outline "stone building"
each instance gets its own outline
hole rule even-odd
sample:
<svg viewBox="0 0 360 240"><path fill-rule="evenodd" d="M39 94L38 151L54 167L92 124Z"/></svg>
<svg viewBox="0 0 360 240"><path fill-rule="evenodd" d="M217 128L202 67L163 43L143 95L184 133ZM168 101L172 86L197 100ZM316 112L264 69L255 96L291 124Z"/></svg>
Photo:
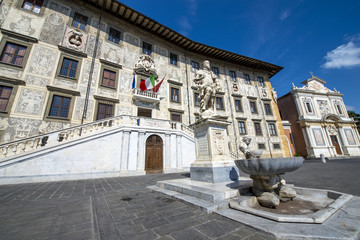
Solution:
<svg viewBox="0 0 360 240"><path fill-rule="evenodd" d="M289 121L291 125L291 130L295 144L296 152L303 156L312 157L320 157L320 154L324 154L325 157L334 157L343 155L356 156L360 156L360 138L354 120L348 116L346 108L342 98L343 94L334 89L333 91L324 86L326 81L318 77L311 75L310 78L301 83L305 85L301 87L292 86L292 91L278 99L278 105L282 118Z"/></svg>
<svg viewBox="0 0 360 240"><path fill-rule="evenodd" d="M213 71L218 77L222 90L216 97L216 110L221 119L226 120L232 123L228 128L230 152L239 155L238 144L242 135L248 135L253 138L253 147L264 149L264 156L289 156L289 151L276 102L276 93L271 86L270 78L280 71L282 67L196 42L186 37L115 0L95 0L79 1L57 0L4 0L1 4L0 18L1 34L0 49L1 53L0 66L0 138L1 142L7 144L25 139L52 132L119 116L135 116L138 124L146 122L146 127L175 129L177 125L180 132L198 119L199 106L197 85L192 80L204 60L209 60ZM177 144L171 143L178 138L163 134L157 140L162 147L169 147L162 153L165 159L172 146L180 146L177 151L184 151L179 140ZM158 91L141 91L138 84L153 75L156 84L165 78ZM140 148L145 148L149 134L130 130L128 137ZM9 153L7 146L2 146L3 152ZM179 164L169 163L168 169ZM136 136L130 135L136 132Z"/></svg>

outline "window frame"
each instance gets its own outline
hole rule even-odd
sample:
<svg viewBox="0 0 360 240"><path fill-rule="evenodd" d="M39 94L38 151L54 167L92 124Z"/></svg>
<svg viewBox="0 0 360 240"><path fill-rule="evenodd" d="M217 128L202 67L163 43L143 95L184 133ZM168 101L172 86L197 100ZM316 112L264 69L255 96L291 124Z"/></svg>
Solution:
<svg viewBox="0 0 360 240"><path fill-rule="evenodd" d="M215 74L218 79L220 74L219 72L219 68L214 66L212 66L211 69L211 71Z"/></svg>
<svg viewBox="0 0 360 240"><path fill-rule="evenodd" d="M221 96L216 96L215 102L216 106L216 110L225 110L224 102L224 98ZM221 99L221 108L218 108L218 99Z"/></svg>
<svg viewBox="0 0 360 240"><path fill-rule="evenodd" d="M250 86L251 82L251 79L249 74L244 73L244 80L245 84L249 84Z"/></svg>
<svg viewBox="0 0 360 240"><path fill-rule="evenodd" d="M4 66L5 67L18 70L21 69L25 69L26 66L29 59L29 57L33 43L35 43L38 41L35 39L29 38L29 39L25 36L18 36L14 35L9 32L2 30L1 31L4 37L1 39L0 46L0 60L5 50L7 43L10 43L18 45L24 46L27 48L26 49L21 65L17 65L0 61L0 65Z"/></svg>
<svg viewBox="0 0 360 240"><path fill-rule="evenodd" d="M200 107L200 101L199 101L197 96L200 96L198 92L194 92L194 96L193 94L194 98L194 106L196 107ZM196 104L197 103L199 104Z"/></svg>
<svg viewBox="0 0 360 240"><path fill-rule="evenodd" d="M75 102L76 96L80 96L80 92L59 88L57 87L47 86L49 93L45 112L44 116L44 120L56 121L63 122L70 122L72 118L74 106L75 106ZM67 97L70 98L70 104L68 113L68 117L66 118L54 116L49 116L52 104L53 98L55 96Z"/></svg>
<svg viewBox="0 0 360 240"><path fill-rule="evenodd" d="M195 72L199 70L200 68L199 62L193 61L191 61L192 71Z"/></svg>
<svg viewBox="0 0 360 240"><path fill-rule="evenodd" d="M263 135L261 127L261 122L255 121L254 120L254 125L255 135L258 136L263 136ZM259 131L259 132L257 131L258 129ZM258 126L259 128L256 127Z"/></svg>
<svg viewBox="0 0 360 240"><path fill-rule="evenodd" d="M25 83L23 80L13 79L5 77L0 77L0 86L9 87L13 88L12 89L10 96L8 100L7 106L5 110L6 111L0 111L0 117L7 117L10 115L14 102L19 86L20 85L25 85Z"/></svg>
<svg viewBox="0 0 360 240"><path fill-rule="evenodd" d="M246 125L246 121L242 120L238 120L238 124L239 132L240 135L245 135L247 134ZM240 126L241 122L243 125L244 126Z"/></svg>
<svg viewBox="0 0 360 240"><path fill-rule="evenodd" d="M273 115L272 108L271 107L271 103L269 102L264 102L264 110L266 111L264 111L266 115ZM267 105L268 107L269 108L266 107Z"/></svg>
<svg viewBox="0 0 360 240"><path fill-rule="evenodd" d="M143 41L142 42L142 54L149 55L147 56L152 56L153 50L153 45L147 42ZM150 54L148 54L149 49L147 47L146 49L144 45L148 45L146 46L151 48L150 50ZM145 49L145 53L144 51Z"/></svg>
<svg viewBox="0 0 360 240"><path fill-rule="evenodd" d="M279 143L273 143L273 149L276 150L281 150L281 144ZM280 147L275 147L275 145L278 145Z"/></svg>
<svg viewBox="0 0 360 240"><path fill-rule="evenodd" d="M106 101L102 100L98 100L97 102L96 100L96 105L95 112L94 121L98 121L109 118L114 117L115 109L115 103L113 102ZM107 106L111 106L111 116L103 118L98 119L99 113L99 108L100 110L99 106L100 104L107 105Z"/></svg>
<svg viewBox="0 0 360 240"><path fill-rule="evenodd" d="M77 11L76 10L72 16L71 27L84 31L86 31L86 28L89 24L89 17ZM75 21L75 17L78 15L80 17L81 17L79 22L78 20L78 26L74 26ZM86 18L86 19L85 23L81 22L82 18ZM81 28L81 24L85 24L83 29Z"/></svg>
<svg viewBox="0 0 360 240"><path fill-rule="evenodd" d="M258 76L257 78L259 86L265 87L263 86L265 86L265 82L263 77L262 76Z"/></svg>
<svg viewBox="0 0 360 240"><path fill-rule="evenodd" d="M170 64L174 66L178 66L178 61L179 59L177 54L170 52L169 55ZM176 57L175 58L175 59L172 58Z"/></svg>
<svg viewBox="0 0 360 240"><path fill-rule="evenodd" d="M231 70L229 72L230 80L232 81L236 81L236 72Z"/></svg>
<svg viewBox="0 0 360 240"><path fill-rule="evenodd" d="M107 41L113 44L120 45L120 43L122 40L122 31L120 31L110 26L109 26ZM110 39L111 35L112 37L111 32L114 32L119 33L119 41L117 44L115 41L111 41Z"/></svg>
<svg viewBox="0 0 360 240"><path fill-rule="evenodd" d="M261 150L266 150L266 147L265 143L258 143L258 149ZM263 148L259 146L263 145L264 147Z"/></svg>
<svg viewBox="0 0 360 240"><path fill-rule="evenodd" d="M178 122L182 123L182 114L178 112L172 112L171 110L170 115L170 121L174 122ZM180 120L179 121L175 120L172 119L174 115L179 116Z"/></svg>
<svg viewBox="0 0 360 240"><path fill-rule="evenodd" d="M170 101L173 102L177 103L181 103L181 89L178 87L177 87L170 85ZM173 97L174 96L176 95L173 95L173 91L172 90L174 90L172 89L177 90L178 95L177 93L178 100L174 100ZM177 91L174 91L174 93L175 92Z"/></svg>
<svg viewBox="0 0 360 240"><path fill-rule="evenodd" d="M82 58L71 54L65 53L63 53L65 52L61 53L56 73L56 77L63 79L75 81L78 81L79 79L81 69L82 65ZM65 58L70 59L78 62L77 67L76 73L74 78L66 76L60 75L64 59Z"/></svg>
<svg viewBox="0 0 360 240"><path fill-rule="evenodd" d="M258 111L256 101L249 100L251 101L249 101L250 109L251 114L258 114ZM254 105L254 110L253 112L252 106L252 102Z"/></svg>
<svg viewBox="0 0 360 240"><path fill-rule="evenodd" d="M43 15L47 5L48 1L49 0L43 0L42 5L41 5L39 13L34 12L30 10L28 10L24 8L23 7L24 4L26 0L19 0L17 3L16 7L21 10L31 14L33 14L37 16L41 16Z"/></svg>
<svg viewBox="0 0 360 240"><path fill-rule="evenodd" d="M234 103L235 111L238 112L243 112L242 102L241 99L234 99ZM239 105L240 109L237 109L238 104L236 103L239 102Z"/></svg>
<svg viewBox="0 0 360 240"><path fill-rule="evenodd" d="M100 61L102 64L101 63L100 76L98 86L102 88L102 87L105 88L109 89L116 90L118 89L119 75L119 67L117 68L106 61L105 61L101 59ZM106 70L110 71L115 72L115 80L114 87L108 86L103 84L104 71Z"/></svg>
<svg viewBox="0 0 360 240"><path fill-rule="evenodd" d="M275 122L268 122L268 128L270 136L278 136ZM272 126L274 127L271 127Z"/></svg>
<svg viewBox="0 0 360 240"><path fill-rule="evenodd" d="M88 33L90 29L91 21L92 18L88 15L83 12L83 11L76 9L72 9L70 15L69 20L68 18L67 26L71 27L69 28L77 29L83 32ZM77 13L86 17L87 17L87 22L85 26L85 30L80 29L73 26L73 21L76 13Z"/></svg>

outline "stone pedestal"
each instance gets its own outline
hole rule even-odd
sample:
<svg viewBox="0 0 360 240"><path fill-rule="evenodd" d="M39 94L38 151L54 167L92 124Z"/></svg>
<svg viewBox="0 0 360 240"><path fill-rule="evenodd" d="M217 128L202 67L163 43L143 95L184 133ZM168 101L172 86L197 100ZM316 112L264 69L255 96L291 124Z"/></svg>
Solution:
<svg viewBox="0 0 360 240"><path fill-rule="evenodd" d="M203 119L190 126L194 130L196 150L196 161L190 165L190 176L192 180L215 183L221 182L234 181L239 179L239 172L234 162L229 155L228 138L226 129L230 122L222 121L211 119Z"/></svg>

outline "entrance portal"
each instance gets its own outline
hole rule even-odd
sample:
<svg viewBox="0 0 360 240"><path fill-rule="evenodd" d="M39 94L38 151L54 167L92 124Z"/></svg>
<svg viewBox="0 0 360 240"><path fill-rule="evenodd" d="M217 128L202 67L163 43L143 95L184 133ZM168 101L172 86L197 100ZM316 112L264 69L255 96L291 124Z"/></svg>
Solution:
<svg viewBox="0 0 360 240"><path fill-rule="evenodd" d="M342 155L342 152L337 138L336 135L330 135L332 143L336 150L336 153L340 155Z"/></svg>
<svg viewBox="0 0 360 240"><path fill-rule="evenodd" d="M161 138L156 135L152 135L147 139L146 143L145 164L145 168L146 174L161 173L162 173L163 167L163 142Z"/></svg>

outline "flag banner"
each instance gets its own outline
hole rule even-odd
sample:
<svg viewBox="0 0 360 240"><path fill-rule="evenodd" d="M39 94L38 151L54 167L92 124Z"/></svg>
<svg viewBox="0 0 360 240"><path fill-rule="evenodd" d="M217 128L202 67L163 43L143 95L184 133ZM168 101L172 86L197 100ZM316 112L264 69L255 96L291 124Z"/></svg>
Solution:
<svg viewBox="0 0 360 240"><path fill-rule="evenodd" d="M144 81L143 80L140 84L140 89L143 91L149 90L153 88L155 85L155 78L154 73L153 75L149 77L149 78Z"/></svg>
<svg viewBox="0 0 360 240"><path fill-rule="evenodd" d="M153 88L153 92L158 92L159 89L164 79L164 78Z"/></svg>
<svg viewBox="0 0 360 240"><path fill-rule="evenodd" d="M134 89L136 84L135 75L135 73L133 76L132 89Z"/></svg>

